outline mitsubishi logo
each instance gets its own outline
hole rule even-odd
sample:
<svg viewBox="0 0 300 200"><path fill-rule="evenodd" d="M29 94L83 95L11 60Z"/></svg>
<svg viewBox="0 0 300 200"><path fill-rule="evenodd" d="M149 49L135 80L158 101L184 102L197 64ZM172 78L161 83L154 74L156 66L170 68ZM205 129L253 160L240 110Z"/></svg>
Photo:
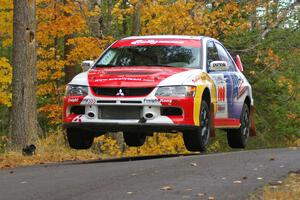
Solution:
<svg viewBox="0 0 300 200"><path fill-rule="evenodd" d="M116 94L116 96L124 96L125 95L122 90L123 89L119 89L119 90Z"/></svg>

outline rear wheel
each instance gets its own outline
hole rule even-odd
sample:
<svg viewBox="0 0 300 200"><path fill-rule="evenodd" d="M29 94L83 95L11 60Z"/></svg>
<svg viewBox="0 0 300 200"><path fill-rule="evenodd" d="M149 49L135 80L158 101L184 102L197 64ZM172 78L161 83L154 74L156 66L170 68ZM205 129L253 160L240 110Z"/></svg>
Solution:
<svg viewBox="0 0 300 200"><path fill-rule="evenodd" d="M210 130L210 111L207 102L204 100L202 100L200 111L200 127L193 131L187 131L183 132L183 136L185 147L190 151L200 151L202 152L207 150L208 142L209 144Z"/></svg>
<svg viewBox="0 0 300 200"><path fill-rule="evenodd" d="M92 146L94 138L94 135L91 133L78 129L70 128L68 128L66 129L68 142L70 147L74 149L88 149Z"/></svg>
<svg viewBox="0 0 300 200"><path fill-rule="evenodd" d="M125 143L129 146L138 147L143 145L145 141L146 137L146 134L145 133L129 132L123 132L123 135Z"/></svg>
<svg viewBox="0 0 300 200"><path fill-rule="evenodd" d="M240 119L241 125L239 129L231 129L227 130L227 135L228 145L232 148L245 148L249 136L250 130L250 113L249 108L247 104L244 104L243 107Z"/></svg>

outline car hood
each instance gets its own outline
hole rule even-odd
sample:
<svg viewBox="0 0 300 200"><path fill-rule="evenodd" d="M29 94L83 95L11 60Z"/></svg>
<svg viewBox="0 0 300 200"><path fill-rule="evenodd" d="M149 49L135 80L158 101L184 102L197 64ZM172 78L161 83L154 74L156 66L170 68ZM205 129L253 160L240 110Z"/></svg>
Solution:
<svg viewBox="0 0 300 200"><path fill-rule="evenodd" d="M165 67L161 67L149 66L142 67L138 67L101 67L89 70L87 75L88 81L89 86L94 87L100 86L103 87L155 87L168 78L176 74L179 74L193 70L188 68ZM178 80L177 84L181 84L182 80Z"/></svg>

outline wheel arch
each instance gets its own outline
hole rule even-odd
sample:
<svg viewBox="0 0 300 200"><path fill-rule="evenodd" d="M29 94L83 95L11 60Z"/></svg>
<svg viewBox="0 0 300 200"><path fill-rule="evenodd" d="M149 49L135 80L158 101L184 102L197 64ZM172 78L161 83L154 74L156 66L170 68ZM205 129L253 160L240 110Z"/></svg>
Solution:
<svg viewBox="0 0 300 200"><path fill-rule="evenodd" d="M214 123L215 117L215 109L213 103L212 105L212 100L211 93L209 89L209 88L206 87L203 92L202 95L202 100L205 100L208 105L210 112L210 137L214 137L216 136L215 131L215 127Z"/></svg>
<svg viewBox="0 0 300 200"><path fill-rule="evenodd" d="M244 105L245 103L248 107L250 111L251 105L251 100L249 96L246 96L244 101Z"/></svg>
<svg viewBox="0 0 300 200"><path fill-rule="evenodd" d="M205 100L209 107L210 109L211 104L210 106L211 102L211 97L210 90L206 87L203 92L202 95L202 100Z"/></svg>

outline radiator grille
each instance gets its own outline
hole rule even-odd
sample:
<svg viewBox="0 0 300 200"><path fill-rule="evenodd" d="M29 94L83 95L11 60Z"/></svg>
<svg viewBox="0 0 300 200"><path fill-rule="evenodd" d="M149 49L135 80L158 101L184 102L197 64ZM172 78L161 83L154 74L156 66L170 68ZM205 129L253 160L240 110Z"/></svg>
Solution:
<svg viewBox="0 0 300 200"><path fill-rule="evenodd" d="M154 88L150 87L152 88L146 87L148 88L114 88L98 87L94 87L92 88L95 94L103 96L126 96L145 96L149 94Z"/></svg>
<svg viewBox="0 0 300 200"><path fill-rule="evenodd" d="M142 107L138 106L100 106L99 109L99 119L140 119L141 117Z"/></svg>

